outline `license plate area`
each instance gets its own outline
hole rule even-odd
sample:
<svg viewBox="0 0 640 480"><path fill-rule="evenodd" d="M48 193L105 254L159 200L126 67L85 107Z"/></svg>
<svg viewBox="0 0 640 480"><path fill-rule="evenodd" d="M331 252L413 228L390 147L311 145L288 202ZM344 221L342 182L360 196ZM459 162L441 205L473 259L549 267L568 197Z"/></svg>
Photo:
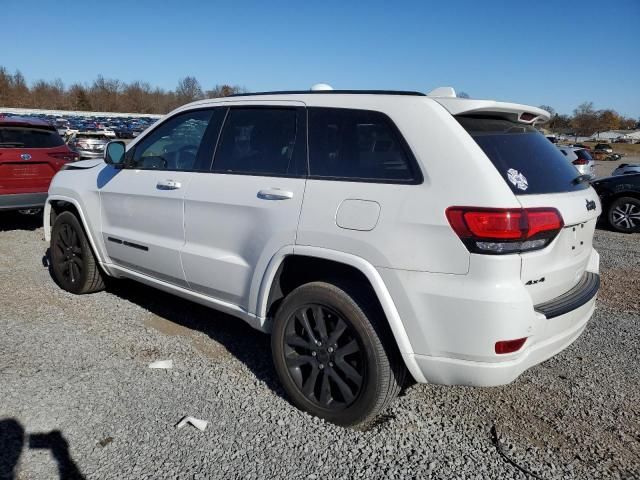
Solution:
<svg viewBox="0 0 640 480"><path fill-rule="evenodd" d="M569 255L574 256L581 255L586 250L591 248L591 243L592 233L587 221L582 223L569 226L564 229L566 235L563 235L565 243L565 250Z"/></svg>

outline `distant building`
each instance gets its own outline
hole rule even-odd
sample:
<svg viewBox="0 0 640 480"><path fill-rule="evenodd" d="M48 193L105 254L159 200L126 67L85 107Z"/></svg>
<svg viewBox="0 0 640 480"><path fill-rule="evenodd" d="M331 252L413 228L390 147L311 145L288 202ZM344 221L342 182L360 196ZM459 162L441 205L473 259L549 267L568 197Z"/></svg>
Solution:
<svg viewBox="0 0 640 480"><path fill-rule="evenodd" d="M593 139L597 141L613 141L620 138L625 139L640 140L640 130L612 130L608 131L595 133L592 136Z"/></svg>

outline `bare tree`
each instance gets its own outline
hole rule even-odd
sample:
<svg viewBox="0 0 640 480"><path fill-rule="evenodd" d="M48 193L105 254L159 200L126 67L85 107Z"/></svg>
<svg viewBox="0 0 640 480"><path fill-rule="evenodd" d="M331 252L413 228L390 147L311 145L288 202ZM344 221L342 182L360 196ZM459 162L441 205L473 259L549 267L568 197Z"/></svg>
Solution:
<svg viewBox="0 0 640 480"><path fill-rule="evenodd" d="M577 136L589 136L598 130L598 115L593 106L593 102L584 102L573 111L574 115L571 121L571 125Z"/></svg>
<svg viewBox="0 0 640 480"><path fill-rule="evenodd" d="M203 93L200 84L196 78L192 76L188 76L184 78L179 80L178 85L176 89L176 96L178 101L183 104L198 100L203 98Z"/></svg>

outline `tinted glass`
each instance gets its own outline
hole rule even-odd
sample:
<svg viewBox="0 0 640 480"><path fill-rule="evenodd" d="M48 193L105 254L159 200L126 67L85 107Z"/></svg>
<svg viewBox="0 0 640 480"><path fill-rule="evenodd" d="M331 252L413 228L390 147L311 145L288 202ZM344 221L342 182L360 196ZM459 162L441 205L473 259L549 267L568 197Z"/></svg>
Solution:
<svg viewBox="0 0 640 480"><path fill-rule="evenodd" d="M215 142L217 137L216 120L219 122L224 114L223 108L204 110L190 111L179 114L166 121L150 133L135 147L132 157L129 161L129 168L144 169L199 171L208 170L211 162L212 146Z"/></svg>
<svg viewBox="0 0 640 480"><path fill-rule="evenodd" d="M574 152L580 160L581 159L589 161L593 160L593 159L587 150L578 150Z"/></svg>
<svg viewBox="0 0 640 480"><path fill-rule="evenodd" d="M362 110L323 108L309 108L309 152L310 176L379 181L412 181L416 179L414 169L403 145L399 134L387 116L382 113Z"/></svg>
<svg viewBox="0 0 640 480"><path fill-rule="evenodd" d="M589 188L587 183L574 183L573 180L579 175L574 166L566 160L560 151L533 127L503 119L484 117L461 117L456 117L462 126L467 130L482 149L502 176L513 192L519 195L553 193L574 191Z"/></svg>
<svg viewBox="0 0 640 480"><path fill-rule="evenodd" d="M223 129L213 165L213 171L221 173L230 173L264 175L295 175L299 173L298 165L304 150L304 136L298 135L298 114L295 109L243 108L234 108L229 110Z"/></svg>
<svg viewBox="0 0 640 480"><path fill-rule="evenodd" d="M50 148L64 145L64 141L56 131L52 131L34 128L14 127L0 127L0 148Z"/></svg>

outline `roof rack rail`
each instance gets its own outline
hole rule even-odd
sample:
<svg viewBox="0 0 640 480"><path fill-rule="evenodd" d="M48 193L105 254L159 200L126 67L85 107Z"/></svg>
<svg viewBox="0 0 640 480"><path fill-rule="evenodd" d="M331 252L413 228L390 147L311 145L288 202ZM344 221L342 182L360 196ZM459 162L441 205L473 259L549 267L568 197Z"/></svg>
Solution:
<svg viewBox="0 0 640 480"><path fill-rule="evenodd" d="M378 90L293 90L289 91L277 91L265 92L243 93L230 95L230 97L256 96L265 95L276 95L299 94L319 94L323 95L342 94L363 94L386 95L411 96L426 96L424 93L412 91L379 90Z"/></svg>

